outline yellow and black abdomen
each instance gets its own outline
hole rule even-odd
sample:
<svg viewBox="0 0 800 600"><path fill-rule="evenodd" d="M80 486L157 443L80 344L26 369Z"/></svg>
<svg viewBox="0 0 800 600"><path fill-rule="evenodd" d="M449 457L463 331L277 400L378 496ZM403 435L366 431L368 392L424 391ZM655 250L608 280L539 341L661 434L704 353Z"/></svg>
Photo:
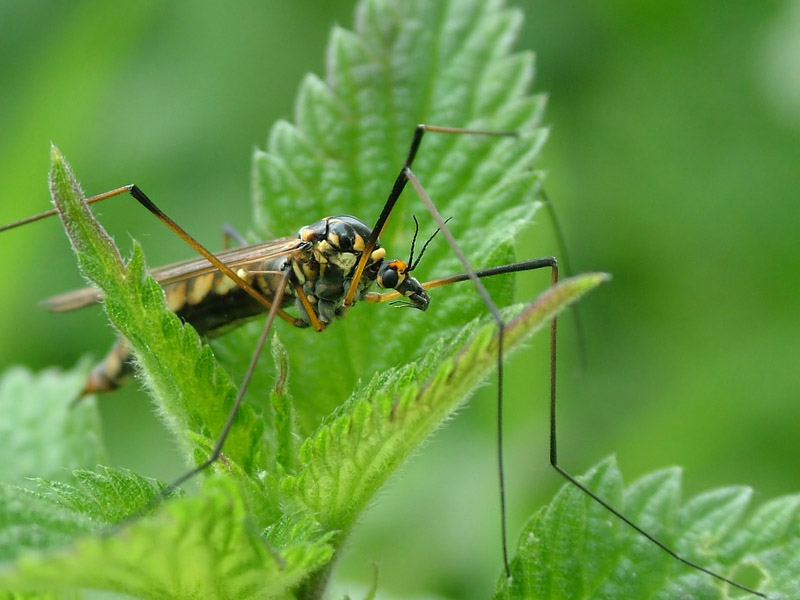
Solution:
<svg viewBox="0 0 800 600"><path fill-rule="evenodd" d="M210 338L222 334L267 311L266 307L251 296L234 282L222 273L216 271L164 286L168 308L174 312L184 321L192 325L200 335ZM287 259L281 258L265 260L248 266L247 270L240 270L239 275L259 291L269 300L273 299L282 276L282 268ZM287 286L281 305L284 308L293 304L294 299L292 286Z"/></svg>

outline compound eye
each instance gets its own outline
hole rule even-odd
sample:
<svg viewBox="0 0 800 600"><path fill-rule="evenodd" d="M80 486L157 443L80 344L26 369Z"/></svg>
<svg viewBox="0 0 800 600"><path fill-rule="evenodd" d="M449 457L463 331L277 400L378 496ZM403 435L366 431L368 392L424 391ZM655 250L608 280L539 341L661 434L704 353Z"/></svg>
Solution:
<svg viewBox="0 0 800 600"><path fill-rule="evenodd" d="M399 282L399 278L397 270L391 265L385 265L380 271L377 278L379 286L389 289L395 289Z"/></svg>

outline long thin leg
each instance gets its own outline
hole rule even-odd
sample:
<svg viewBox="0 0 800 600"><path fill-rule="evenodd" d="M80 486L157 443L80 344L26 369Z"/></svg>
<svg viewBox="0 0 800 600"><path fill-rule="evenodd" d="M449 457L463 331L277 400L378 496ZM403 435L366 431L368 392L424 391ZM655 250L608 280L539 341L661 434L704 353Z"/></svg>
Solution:
<svg viewBox="0 0 800 600"><path fill-rule="evenodd" d="M211 454L205 461L170 484L162 493L162 497L166 495L210 466L219 459L237 413L241 405L260 356L265 345L280 303L283 298L291 274L291 270L286 269L275 293L273 304L268 314L264 328L252 355L247 369L241 383L235 400L230 410L226 421Z"/></svg>
<svg viewBox="0 0 800 600"><path fill-rule="evenodd" d="M226 223L223 226L223 249L228 249L231 244L231 240L235 240L240 247L248 246L248 242L234 227Z"/></svg>
<svg viewBox="0 0 800 600"><path fill-rule="evenodd" d="M261 293L229 267L222 262L160 209L135 185L130 185L129 193L142 205L215 267L231 279L248 294L270 310L273 304ZM299 325L298 320L279 308L281 303L277 303L278 307L276 311L277 315L293 325Z"/></svg>
<svg viewBox="0 0 800 600"><path fill-rule="evenodd" d="M498 375L497 398L497 459L500 495L501 532L504 569L507 577L512 577L509 562L504 470L502 406L503 398L503 344L505 328L505 323L496 305L473 269L448 227L445 221L423 187L410 168L404 167L402 174L408 179L432 216L438 227L466 271L466 275L470 279L489 310L498 327L498 348L497 369ZM557 270L553 268L554 278L557 279ZM555 316L551 326L554 331L555 325ZM552 371L554 362L551 366Z"/></svg>
<svg viewBox="0 0 800 600"><path fill-rule="evenodd" d="M53 209L16 221L6 225L0 226L0 233L24 225L58 214L58 209ZM85 199L87 204L91 204L124 194L130 191L131 186L129 185L107 191L107 192Z"/></svg>
<svg viewBox="0 0 800 600"><path fill-rule="evenodd" d="M543 200L544 206L550 219L563 269L566 274L571 274L573 273L565 239L564 233L554 207L543 187L541 193ZM579 304L573 304L570 309L574 319L575 329L575 333L577 340L579 373L583 371L586 365L586 346L584 329Z"/></svg>
<svg viewBox="0 0 800 600"><path fill-rule="evenodd" d="M506 324L482 283L477 272L472 269L442 217L419 181L409 168L404 168L405 174L430 213L467 272L465 275L469 277L484 300L498 326L498 392L497 401L498 413L497 422L498 464L500 488L501 520L504 565L507 577L511 576L508 560L503 455L502 403L503 399L503 337ZM550 462L554 469L570 483L578 488L644 537L678 561L686 565L743 591L762 597L767 597L763 593L725 577L684 557L628 518L593 492L558 464L557 455L556 414L556 347L557 317L551 319L550 338ZM553 260L551 285L556 285L558 278L558 268Z"/></svg>

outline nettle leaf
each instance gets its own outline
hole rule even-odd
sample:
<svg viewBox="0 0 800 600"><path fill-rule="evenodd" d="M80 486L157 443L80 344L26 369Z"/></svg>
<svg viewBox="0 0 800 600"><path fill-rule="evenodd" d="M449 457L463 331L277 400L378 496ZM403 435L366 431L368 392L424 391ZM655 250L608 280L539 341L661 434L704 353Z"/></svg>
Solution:
<svg viewBox="0 0 800 600"><path fill-rule="evenodd" d="M14 560L35 553L63 547L79 536L96 532L98 528L90 519L67 509L58 501L33 490L2 483L0 487L0 564L8 565ZM4 578L8 571L0 568L0 582L5 583Z"/></svg>
<svg viewBox="0 0 800 600"><path fill-rule="evenodd" d="M90 468L105 461L106 454L101 439L100 419L94 402L90 400L72 405L69 400L77 398L85 383L87 375L87 365L83 364L68 372L52 369L36 375L21 367L15 367L5 372L0 379L0 469L0 482L23 484L32 477L68 480L73 469Z"/></svg>
<svg viewBox="0 0 800 600"><path fill-rule="evenodd" d="M564 485L550 505L539 510L524 527L511 568L513 578L499 577L495 599L535 598L544 599L590 598L594 599L649 598L668 600L676 598L711 599L756 597L721 582L668 556L664 551L622 522L574 486ZM752 491L745 487L720 488L681 502L681 469L671 468L648 474L624 489L621 475L613 459L607 459L581 478L584 484L685 558L776 598L800 598L800 496L790 496L767 503L748 516ZM761 531L761 540L754 543L755 531Z"/></svg>
<svg viewBox="0 0 800 600"><path fill-rule="evenodd" d="M162 416L190 457L198 446L206 446L219 435L237 393L226 370L216 364L212 352L200 339L194 329L181 323L177 316L166 309L163 290L146 272L141 247L135 243L131 259L124 265L115 245L82 201L83 193L59 151L55 146L52 150L51 191L76 254L81 272L103 293L105 309L111 321L133 349L146 384L155 397ZM250 408L245 406L237 416L237 425L226 445L227 457L246 471L251 469L261 437L262 426ZM200 462L206 458L207 453L197 457Z"/></svg>
<svg viewBox="0 0 800 600"><path fill-rule="evenodd" d="M336 28L330 38L325 78L308 75L300 88L294 123L280 122L273 128L266 150L254 153L256 237L265 238L289 234L329 214L351 214L372 225L377 218L408 153L415 126L419 123L520 132L516 138L426 133L413 169L444 216L453 218L449 225L475 268L512 261L514 237L530 222L536 209L541 175L532 167L547 132L539 125L545 98L528 94L533 77L533 54L511 54L510 47L521 24L521 13L502 9L502 2L408 2L400 10L393 2L371 0L360 4L354 32ZM379 305L358 306L321 336L305 331L281 331L295 375L289 385L297 402L298 420L305 434L315 430L321 418L347 399L359 379L424 356L438 338L449 337L474 318L488 313L469 283L432 291L432 304L426 314ZM390 257L407 259L414 228L412 213L420 219L423 239L437 228L412 189L407 190L397 205L381 240ZM424 280L464 272L443 237L429 247L415 275ZM512 301L510 277L485 281L501 305Z"/></svg>
<svg viewBox="0 0 800 600"><path fill-rule="evenodd" d="M113 469L98 466L95 471L77 470L73 472L74 483L53 482L42 479L38 480L39 490L47 495L48 499L73 512L87 517L98 523L111 524L125 523L131 516L148 509L149 504L155 495L163 490L164 486L153 480L127 470Z"/></svg>
<svg viewBox="0 0 800 600"><path fill-rule="evenodd" d="M1 585L24 590L35 584L37 589L89 588L113 591L144 598L273 598L285 596L312 573L331 560L333 549L311 522L287 518L267 532L258 529L249 517L249 508L239 490L227 477L208 479L201 495L173 499L153 516L132 521L122 529L91 537L80 537L70 548L45 554L28 554L11 568L0 572ZM26 504L38 506L78 505L82 512L98 517L97 488L116 488L124 499L128 487L141 488L142 478L129 473L108 471L104 475L85 474L92 482L80 488L55 490ZM57 519L42 520L42 529L28 523L29 534L36 534L43 529L52 536ZM38 514L48 516L52 511L38 510ZM118 506L129 506L130 501L123 500ZM109 507L115 520L117 509ZM95 519L94 530L99 528Z"/></svg>

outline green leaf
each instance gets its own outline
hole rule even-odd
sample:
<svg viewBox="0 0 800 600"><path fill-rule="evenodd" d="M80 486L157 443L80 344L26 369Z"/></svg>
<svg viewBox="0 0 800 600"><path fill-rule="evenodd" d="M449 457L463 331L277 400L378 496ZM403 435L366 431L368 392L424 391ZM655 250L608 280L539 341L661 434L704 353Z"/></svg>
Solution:
<svg viewBox="0 0 800 600"><path fill-rule="evenodd" d="M83 364L70 373L52 369L36 375L21 367L10 368L0 379L0 459L0 482L24 484L26 478L39 477L66 480L73 469L88 468L105 461L105 451L102 444L99 416L93 400L88 399L73 405L71 401L77 399L87 378L87 370Z"/></svg>
<svg viewBox="0 0 800 600"><path fill-rule="evenodd" d="M237 392L224 368L217 365L209 348L202 343L193 328L185 326L165 306L163 289L146 274L141 247L135 243L132 257L127 264L123 263L112 240L95 219L84 201L80 187L57 148L52 148L51 192L78 259L82 273L102 292L106 311L111 321L133 349L144 380L156 399L162 415L189 456L193 454L198 446L209 446L218 437ZM237 416L237 424L226 444L226 454L231 461L248 471L257 456L262 427L252 410L245 406ZM197 457L200 462L208 456L204 454Z"/></svg>
<svg viewBox="0 0 800 600"><path fill-rule="evenodd" d="M0 486L0 564L5 565L16 559L30 554L62 547L74 540L77 536L95 532L97 529L90 519L66 509L61 503L35 491L3 483ZM0 583L4 573L0 569Z"/></svg>
<svg viewBox="0 0 800 600"><path fill-rule="evenodd" d="M695 599L754 598L672 558L572 485L566 484L551 503L537 512L524 527L511 568L513 578L499 577L496 599L536 598L541 599L591 598L596 600L622 598ZM583 476L581 481L628 517L687 559L776 598L796 598L800 592L800 561L798 531L800 527L800 497L792 496L767 503L748 516L752 492L746 487L721 488L698 496L681 504L681 471L677 467L647 474L623 491L622 477L613 459L608 459ZM756 530L762 538L754 544Z"/></svg>
<svg viewBox="0 0 800 600"><path fill-rule="evenodd" d="M39 488L46 493L47 497L67 509L90 518L95 522L114 525L126 522L132 515L136 515L147 509L153 497L163 489L163 485L128 470L116 470L99 466L96 471L78 470L73 473L75 484L69 484L39 480Z"/></svg>
<svg viewBox="0 0 800 600"><path fill-rule="evenodd" d="M547 132L539 126L545 98L527 93L533 78L533 54L510 54L510 47L521 24L521 13L502 9L502 2L413 2L399 10L393 2L371 0L360 4L354 33L335 28L329 44L325 78L308 75L300 88L294 123L279 122L272 130L266 150L254 153L256 237L261 239L290 234L328 214L353 214L371 225L375 222L409 150L414 129L417 123L518 131L518 138L427 133L413 169L444 216L453 218L449 225L475 268L512 261L514 238L533 219L542 174L532 168ZM441 337L449 337L486 309L468 282L432 291L432 307L425 313L374 305L357 306L320 336L308 331L281 331L295 375L289 385L296 400L300 427L308 435L322 418L348 397L359 379L366 380L385 368L421 358ZM407 258L414 229L411 214L419 216L424 237L435 231L435 224L410 188L399 201L381 241L391 257ZM429 279L464 271L441 237L429 247L416 274ZM497 277L485 282L501 305L511 302L511 278ZM248 345L241 334L220 343Z"/></svg>
<svg viewBox="0 0 800 600"><path fill-rule="evenodd" d="M333 550L311 521L287 517L267 531L259 530L249 516L249 511L238 488L227 479L213 478L207 482L201 495L176 499L168 503L156 515L136 520L113 534L80 538L73 547L44 555L30 553L11 568L0 571L0 585L23 590L36 583L36 589L60 590L74 588L105 589L145 598L280 598L331 559ZM142 479L127 472L110 472L91 476L91 484L36 497L28 506L51 507L66 499L65 505L81 506L80 512L98 514L95 503L98 488L116 488L120 493L113 496L122 500L119 506L130 506L128 487L141 488ZM42 520L42 528L30 522L23 531L32 535L56 530L54 519ZM62 505L61 516L67 515L69 510ZM38 510L40 516L50 514L44 510Z"/></svg>

